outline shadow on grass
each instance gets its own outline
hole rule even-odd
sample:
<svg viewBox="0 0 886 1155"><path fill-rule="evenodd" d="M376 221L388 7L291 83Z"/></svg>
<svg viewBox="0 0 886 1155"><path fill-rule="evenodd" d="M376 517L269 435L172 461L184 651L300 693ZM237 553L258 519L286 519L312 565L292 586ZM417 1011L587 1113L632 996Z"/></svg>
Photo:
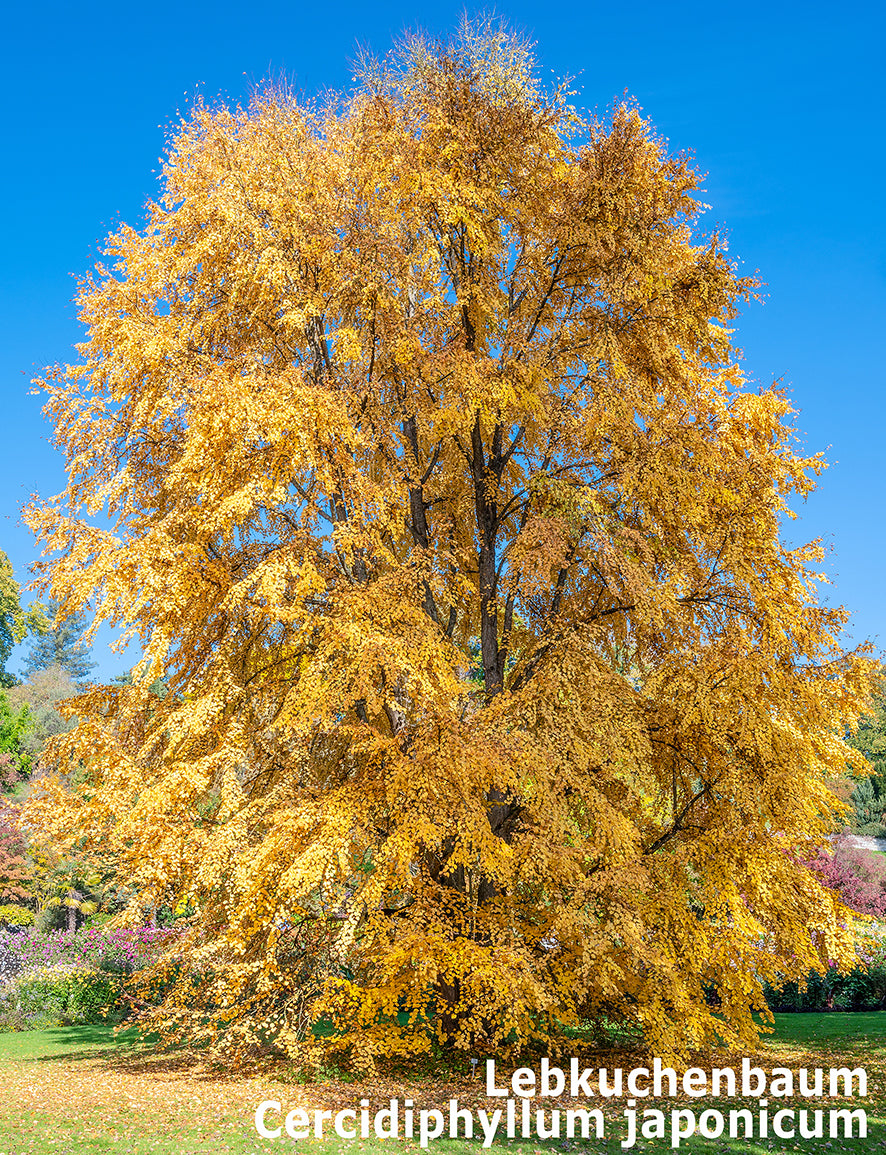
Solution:
<svg viewBox="0 0 886 1155"><path fill-rule="evenodd" d="M206 1055L189 1043L163 1044L159 1034L142 1034L136 1027L118 1029L106 1024L50 1027L38 1030L0 1032L0 1065L6 1062L35 1062L64 1065L72 1062L90 1060L108 1068L135 1073L167 1074L188 1072L198 1078L216 1079L225 1073L216 1066L207 1067Z"/></svg>
<svg viewBox="0 0 886 1155"><path fill-rule="evenodd" d="M37 1061L51 1063L66 1063L77 1060L99 1061L101 1065L133 1073L184 1074L202 1080L216 1080L232 1074L215 1062L208 1062L206 1053L186 1043L163 1045L157 1035L143 1035L134 1027L116 1030L110 1025L72 1025L34 1031L0 1034L0 1061ZM761 1038L761 1062L767 1050L822 1052L822 1059L838 1051L854 1054L861 1052L880 1057L886 1048L886 1012L777 1013L774 1032ZM602 1065L630 1067L642 1062L642 1055L630 1048L611 1048L596 1056ZM440 1079L439 1064L430 1063L427 1071L414 1062L408 1071L389 1071L388 1075ZM325 1078L305 1080L312 1082L352 1082L354 1077L329 1070ZM268 1073L268 1065L259 1063L253 1073ZM445 1072L451 1078L464 1074L452 1068ZM283 1077L283 1081L301 1082L303 1080Z"/></svg>
<svg viewBox="0 0 886 1155"><path fill-rule="evenodd" d="M131 1046L138 1041L137 1032L131 1031L115 1033L113 1027L105 1025L71 1025L28 1031L0 1032L0 1060L66 1062L75 1059L93 1057L107 1051Z"/></svg>

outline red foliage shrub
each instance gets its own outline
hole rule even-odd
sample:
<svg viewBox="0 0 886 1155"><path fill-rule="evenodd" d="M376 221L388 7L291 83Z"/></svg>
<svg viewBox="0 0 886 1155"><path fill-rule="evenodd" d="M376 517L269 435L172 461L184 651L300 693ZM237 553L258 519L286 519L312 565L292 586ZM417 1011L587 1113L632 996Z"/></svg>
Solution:
<svg viewBox="0 0 886 1155"><path fill-rule="evenodd" d="M809 864L825 886L837 892L844 904L861 913L874 916L886 916L886 859L876 853L853 846L843 834L834 839L832 854L820 852Z"/></svg>
<svg viewBox="0 0 886 1155"><path fill-rule="evenodd" d="M0 805L0 903L17 902L30 897L30 890L28 886L32 873L30 865L25 856L25 841L15 825L15 807L8 805Z"/></svg>

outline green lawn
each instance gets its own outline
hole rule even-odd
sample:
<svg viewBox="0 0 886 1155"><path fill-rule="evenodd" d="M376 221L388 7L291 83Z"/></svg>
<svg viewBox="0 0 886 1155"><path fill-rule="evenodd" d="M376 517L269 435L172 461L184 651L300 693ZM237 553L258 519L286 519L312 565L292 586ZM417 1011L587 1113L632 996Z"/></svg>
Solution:
<svg viewBox="0 0 886 1155"><path fill-rule="evenodd" d="M879 1048L886 1048L886 1011L872 1012L852 1012L802 1013L775 1014L776 1023L773 1035L769 1037L771 1041L813 1047L820 1042L836 1043L853 1051L873 1046Z"/></svg>
<svg viewBox="0 0 886 1155"><path fill-rule="evenodd" d="M105 1050L131 1046L136 1037L134 1033L122 1033L115 1036L113 1027L100 1025L88 1026L73 1026L21 1032L0 1032L0 1063L34 1061L45 1061L62 1059L73 1060L83 1057L93 1057Z"/></svg>
<svg viewBox="0 0 886 1155"><path fill-rule="evenodd" d="M483 1092L479 1083L464 1079L453 1089L427 1080L404 1087L330 1082L301 1086L272 1075L248 1078L210 1076L179 1058L160 1060L139 1047L133 1034L116 1035L107 1027L72 1027L0 1035L0 1076L5 1092L0 1101L0 1155L83 1155L114 1151L124 1155L258 1155L271 1152L325 1155L390 1155L392 1149L418 1151L418 1141L342 1140L261 1140L252 1124L255 1107L263 1098L281 1101L286 1107L355 1106L364 1093L380 1104L388 1095L413 1096L417 1107L445 1102L451 1092L465 1102ZM760 1140L694 1138L682 1141L679 1150L696 1155L773 1155L780 1152L817 1152L821 1155L886 1151L886 1013L777 1015L776 1030L754 1062L763 1066L866 1066L873 1092L863 1104L868 1112L868 1139ZM514 1155L568 1151L581 1155L614 1155L621 1150L623 1100L608 1107L606 1140L497 1140L493 1150L506 1149ZM758 1107L755 1102L680 1099L654 1103L668 1116L675 1107L695 1110ZM480 1140L434 1140L429 1149L442 1155L459 1155L482 1148ZM637 1056L602 1054L588 1066L644 1065ZM672 1150L669 1139L639 1139L633 1150L649 1155ZM826 1121L829 1102L773 1102L772 1111L784 1106L824 1108ZM719 1055L712 1065L740 1065L740 1056ZM480 1098L479 1106L497 1107Z"/></svg>

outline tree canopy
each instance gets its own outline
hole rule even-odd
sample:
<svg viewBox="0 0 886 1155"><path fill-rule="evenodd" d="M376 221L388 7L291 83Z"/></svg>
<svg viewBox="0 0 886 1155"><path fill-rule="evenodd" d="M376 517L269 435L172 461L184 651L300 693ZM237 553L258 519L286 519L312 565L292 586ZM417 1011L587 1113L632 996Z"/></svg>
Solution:
<svg viewBox="0 0 886 1155"><path fill-rule="evenodd" d="M787 549L779 534L791 500L808 494L822 461L796 452L787 400L777 389L748 389L731 342L730 323L755 284L737 273L719 233L701 228L700 175L625 102L604 122L580 117L564 89L542 90L525 46L504 35L468 31L448 46L415 40L386 61L365 66L353 95L315 108L271 88L240 109L198 105L171 138L160 197L142 230L122 226L81 294L82 361L50 375L48 409L70 469L66 494L31 508L28 519L54 557L43 573L64 614L83 608L139 637L146 655L131 685L93 688L77 700L77 727L56 739L58 756L82 759L85 788L74 798L49 786L29 811L60 837L111 847L139 908L190 903L190 969L171 979L158 1022L243 1047L272 1036L294 1054L310 1044L310 1024L322 1013L338 1028L327 1043L368 1063L373 1055L540 1040L602 1013L632 1019L661 1052L715 1039L751 1040L762 981L801 976L821 960L849 958L847 913L804 864L832 827L836 802L824 782L860 757L842 741L869 696L872 662L840 647L845 611L821 606L815 587L819 545ZM89 519L103 506L116 524L104 530ZM171 690L161 701L147 687L162 675Z"/></svg>
<svg viewBox="0 0 886 1155"><path fill-rule="evenodd" d="M66 672L75 680L84 680L96 664L90 658L90 647L82 638L87 625L85 614L79 611L65 617L60 617L58 604L50 600L48 608L49 625L33 641L23 669L25 678L55 667Z"/></svg>
<svg viewBox="0 0 886 1155"><path fill-rule="evenodd" d="M0 688L14 684L15 678L5 668L14 646L23 640L31 630L40 633L45 626L44 614L39 606L32 606L25 610L21 604L19 587L15 580L12 566L7 555L0 549Z"/></svg>

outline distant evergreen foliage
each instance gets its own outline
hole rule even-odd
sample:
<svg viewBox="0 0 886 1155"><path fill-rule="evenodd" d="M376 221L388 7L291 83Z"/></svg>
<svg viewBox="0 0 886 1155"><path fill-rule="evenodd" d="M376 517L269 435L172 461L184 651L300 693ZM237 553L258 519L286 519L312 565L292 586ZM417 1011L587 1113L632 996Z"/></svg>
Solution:
<svg viewBox="0 0 886 1155"><path fill-rule="evenodd" d="M860 722L857 733L849 739L850 743L863 753L871 765L873 771L870 777L859 781L854 787L851 797L854 812L851 818L852 830L859 834L886 837L886 689L882 688L876 697L872 714Z"/></svg>
<svg viewBox="0 0 886 1155"><path fill-rule="evenodd" d="M168 679L162 675L149 685L148 692L161 700L165 699L169 691ZM119 675L112 676L111 683L123 686L133 685L133 670L131 669Z"/></svg>
<svg viewBox="0 0 886 1155"><path fill-rule="evenodd" d="M96 664L90 658L90 647L81 639L87 623L83 612L58 621L59 603L49 601L49 616L52 624L48 631L34 639L30 654L26 660L23 673L26 678L37 672L57 666L65 670L76 680L85 679Z"/></svg>
<svg viewBox="0 0 886 1155"><path fill-rule="evenodd" d="M862 780L855 786L851 798L854 810L852 825L856 833L874 836L886 836L886 822L884 822L884 811L886 811L886 763L881 763L881 769L870 778Z"/></svg>

